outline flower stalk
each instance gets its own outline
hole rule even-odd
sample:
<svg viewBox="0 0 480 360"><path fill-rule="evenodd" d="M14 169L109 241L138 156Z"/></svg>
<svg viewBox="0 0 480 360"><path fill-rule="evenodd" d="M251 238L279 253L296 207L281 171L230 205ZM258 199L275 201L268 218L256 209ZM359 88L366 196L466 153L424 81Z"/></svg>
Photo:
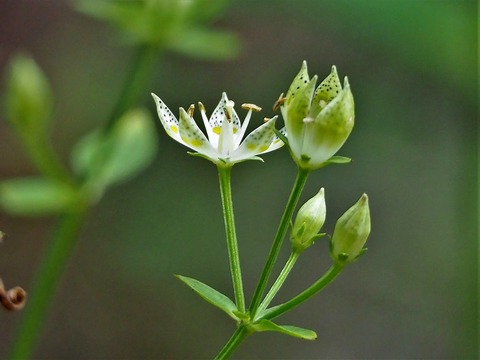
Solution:
<svg viewBox="0 0 480 360"><path fill-rule="evenodd" d="M255 290L249 310L251 314L252 318L254 318L259 306L266 287L280 250L294 211L309 175L310 171L306 169L298 168L297 176L288 200L273 242L266 262Z"/></svg>
<svg viewBox="0 0 480 360"><path fill-rule="evenodd" d="M245 313L245 301L243 287L239 254L238 245L236 234L234 217L233 204L231 192L231 166L223 167L219 166L218 169L221 197L224 219L228 252L232 280L237 309L241 313Z"/></svg>

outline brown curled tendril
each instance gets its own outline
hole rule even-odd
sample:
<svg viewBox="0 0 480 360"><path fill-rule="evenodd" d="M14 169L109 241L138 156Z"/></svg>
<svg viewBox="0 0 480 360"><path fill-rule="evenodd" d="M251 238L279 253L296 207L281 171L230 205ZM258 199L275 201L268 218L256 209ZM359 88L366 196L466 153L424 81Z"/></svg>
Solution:
<svg viewBox="0 0 480 360"><path fill-rule="evenodd" d="M13 311L22 309L26 303L27 295L26 291L22 288L17 286L7 291L5 291L4 285L2 280L0 277L0 302L6 310Z"/></svg>

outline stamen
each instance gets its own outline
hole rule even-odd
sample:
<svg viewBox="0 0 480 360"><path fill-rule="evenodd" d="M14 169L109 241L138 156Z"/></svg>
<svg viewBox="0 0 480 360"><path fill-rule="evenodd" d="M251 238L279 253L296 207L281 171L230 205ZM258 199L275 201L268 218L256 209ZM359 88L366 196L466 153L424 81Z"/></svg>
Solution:
<svg viewBox="0 0 480 360"><path fill-rule="evenodd" d="M188 115L193 118L194 112L195 107L194 104L191 104L188 109L187 112Z"/></svg>
<svg viewBox="0 0 480 360"><path fill-rule="evenodd" d="M240 106L244 109L253 111L258 112L262 110L262 108L254 104L249 103L245 103Z"/></svg>
<svg viewBox="0 0 480 360"><path fill-rule="evenodd" d="M274 102L273 109L275 111L277 111L280 106L283 105L286 99L286 98L282 92L279 97L275 103Z"/></svg>
<svg viewBox="0 0 480 360"><path fill-rule="evenodd" d="M212 142L212 131L211 126L207 117L205 108L203 104L204 103L198 102L199 111L200 111L204 126L207 132L208 137L210 142Z"/></svg>
<svg viewBox="0 0 480 360"><path fill-rule="evenodd" d="M233 112L234 102L230 100L226 103L226 105L224 109L224 113L225 111L226 118L228 122L232 122L233 116Z"/></svg>

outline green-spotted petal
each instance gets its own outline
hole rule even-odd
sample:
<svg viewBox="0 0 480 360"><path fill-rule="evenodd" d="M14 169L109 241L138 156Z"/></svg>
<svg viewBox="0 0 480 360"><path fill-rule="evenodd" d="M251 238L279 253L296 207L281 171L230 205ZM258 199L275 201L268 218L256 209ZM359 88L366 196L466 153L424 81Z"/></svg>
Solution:
<svg viewBox="0 0 480 360"><path fill-rule="evenodd" d="M230 159L231 162L236 162L244 160L266 152L274 150L269 148L272 146L272 142L276 136L274 131L275 127L275 122L278 116L275 116L249 134L241 144L237 150L233 153ZM276 147L275 149L281 146Z"/></svg>
<svg viewBox="0 0 480 360"><path fill-rule="evenodd" d="M218 148L218 144L222 127L223 122L226 118L225 110L229 101L227 94L223 91L222 96L220 101L214 110L208 122L209 126L207 126L207 134L209 138L210 142L214 148ZM233 128L233 135L237 134L241 126L240 120L237 114L232 107L232 115L231 124Z"/></svg>
<svg viewBox="0 0 480 360"><path fill-rule="evenodd" d="M162 125L169 136L181 143L183 143L179 133L179 123L175 116L174 116L172 112L158 96L152 93L152 97L153 97L156 104L157 112Z"/></svg>
<svg viewBox="0 0 480 360"><path fill-rule="evenodd" d="M342 88L338 74L335 66L332 66L331 72L320 84L315 91L314 97L312 102L311 115L314 117L333 100L338 96Z"/></svg>
<svg viewBox="0 0 480 360"><path fill-rule="evenodd" d="M215 161L218 159L217 153L212 146L208 140L199 128L195 121L191 118L183 108L180 108L179 134L181 143L190 148L201 153Z"/></svg>

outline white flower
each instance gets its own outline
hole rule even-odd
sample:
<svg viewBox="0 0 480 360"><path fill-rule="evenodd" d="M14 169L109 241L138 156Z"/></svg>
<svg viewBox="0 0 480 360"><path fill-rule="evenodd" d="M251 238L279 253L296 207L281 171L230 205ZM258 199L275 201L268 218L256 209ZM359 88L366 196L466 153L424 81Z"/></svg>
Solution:
<svg viewBox="0 0 480 360"><path fill-rule="evenodd" d="M262 110L253 104L243 104L242 108L249 110L242 124L234 108L234 102L229 99L224 92L220 101L208 120L203 103L198 103L206 131L207 136L202 132L192 117L194 109L192 104L187 111L180 107L180 115L178 120L160 98L154 94L152 95L156 103L158 115L163 126L168 135L180 143L196 151L194 154L206 158L219 166L230 166L236 163L248 160L263 160L256 156L275 150L283 146L283 142L275 134L275 125L276 117L269 119L263 124L252 132L243 140L252 112Z"/></svg>

